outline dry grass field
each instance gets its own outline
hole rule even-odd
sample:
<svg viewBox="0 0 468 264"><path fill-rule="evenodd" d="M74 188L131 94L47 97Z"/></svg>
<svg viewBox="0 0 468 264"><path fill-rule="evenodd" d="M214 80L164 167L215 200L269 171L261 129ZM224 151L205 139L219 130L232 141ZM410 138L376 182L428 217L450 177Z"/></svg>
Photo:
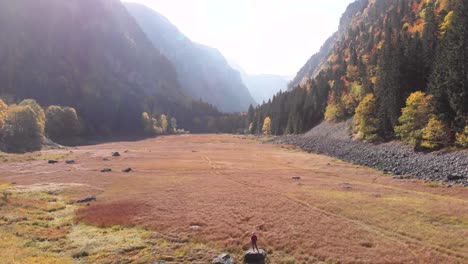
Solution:
<svg viewBox="0 0 468 264"><path fill-rule="evenodd" d="M155 138L136 142L121 142L57 150L50 150L28 155L25 159L3 155L0 161L0 226L0 259L5 263L164 263L209 263L213 256L222 252L230 252L239 260L243 251L249 247L249 235L255 230L259 236L259 246L270 251L270 263L468 263L468 189L460 186L447 189L443 183L430 183L418 180L396 180L377 171L343 162L329 157L305 153L294 147L264 144L252 138L229 135L188 135ZM97 202L81 206L72 202L87 195L97 195ZM49 165L45 159L31 157L59 157L59 164ZM113 151L120 151L121 157L111 157ZM65 159L74 159L76 164L65 164ZM129 173L121 172L129 166L135 171ZM113 172L101 173L102 168L111 168Z"/></svg>

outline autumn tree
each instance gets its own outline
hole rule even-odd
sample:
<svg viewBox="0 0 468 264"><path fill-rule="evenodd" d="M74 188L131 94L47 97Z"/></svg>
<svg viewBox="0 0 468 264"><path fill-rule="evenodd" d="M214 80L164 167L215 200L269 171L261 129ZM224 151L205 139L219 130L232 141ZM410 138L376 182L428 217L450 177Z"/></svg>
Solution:
<svg viewBox="0 0 468 264"><path fill-rule="evenodd" d="M358 138L373 141L378 139L377 131L378 131L377 107L376 102L376 97L372 94L367 94L356 109L356 113L354 118L355 122L355 130L357 133Z"/></svg>
<svg viewBox="0 0 468 264"><path fill-rule="evenodd" d="M402 110L402 114L398 120L399 120L400 125L395 127L396 135L406 142L411 144L414 147L419 147L420 145L423 133L423 129L426 127L433 112L432 100L432 96L426 94L422 92L415 92L408 97L406 101L406 106Z"/></svg>
<svg viewBox="0 0 468 264"><path fill-rule="evenodd" d="M456 135L456 145L463 148L467 148L468 146L468 125L467 125L462 132L458 132Z"/></svg>
<svg viewBox="0 0 468 264"><path fill-rule="evenodd" d="M271 135L271 119L270 117L266 117L264 120L263 124L262 131L264 135Z"/></svg>
<svg viewBox="0 0 468 264"><path fill-rule="evenodd" d="M430 118L430 119L427 125L423 130L421 146L428 149L438 149L447 145L448 141L448 128L444 122L440 119L434 116Z"/></svg>
<svg viewBox="0 0 468 264"><path fill-rule="evenodd" d="M7 116L8 105L1 99L0 100L0 131L3 126L5 120Z"/></svg>
<svg viewBox="0 0 468 264"><path fill-rule="evenodd" d="M9 107L7 113L4 125L2 129L3 138L3 142L5 146L5 150L9 152L22 152L33 151L41 149L43 135L40 121L37 117L37 113L30 105L15 105Z"/></svg>
<svg viewBox="0 0 468 264"><path fill-rule="evenodd" d="M170 120L170 126L172 130L172 132L176 133L177 131L177 122L176 118L172 117Z"/></svg>
<svg viewBox="0 0 468 264"><path fill-rule="evenodd" d="M168 133L168 127L169 125L167 116L164 114L163 113L160 117L160 126L162 130L163 135L164 134Z"/></svg>

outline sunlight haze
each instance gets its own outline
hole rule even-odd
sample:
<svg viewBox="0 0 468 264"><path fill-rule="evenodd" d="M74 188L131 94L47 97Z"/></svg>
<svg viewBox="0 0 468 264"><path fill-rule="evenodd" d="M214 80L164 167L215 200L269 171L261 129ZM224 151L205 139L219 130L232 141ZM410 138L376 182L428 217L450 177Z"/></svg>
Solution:
<svg viewBox="0 0 468 264"><path fill-rule="evenodd" d="M193 41L219 49L227 59L240 65L248 74L272 74L294 76L313 53L317 52L326 39L338 29L339 21L341 15L352 0L329 0L325 1L299 0L174 0L126 0L144 4L150 7L167 18L174 24L188 37Z"/></svg>

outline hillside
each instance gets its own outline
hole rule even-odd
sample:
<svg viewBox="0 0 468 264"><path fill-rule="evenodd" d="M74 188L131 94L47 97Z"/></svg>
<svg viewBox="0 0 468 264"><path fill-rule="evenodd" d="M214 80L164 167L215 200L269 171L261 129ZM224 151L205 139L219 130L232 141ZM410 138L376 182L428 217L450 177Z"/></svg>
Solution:
<svg viewBox="0 0 468 264"><path fill-rule="evenodd" d="M249 114L252 132L260 132L265 117L270 116L272 120L272 134L301 133L309 130L324 118L332 122L339 122L353 116L358 112L358 121L355 132L363 139L388 139L397 136L418 146L423 140L432 141L425 145L440 146L453 144L456 137L461 145L466 144L468 107L468 53L465 49L468 45L467 6L464 1L396 0L360 0L351 4L343 15L337 33L327 41L320 52L312 57L299 73L290 85L297 85L290 92L277 95L271 103L259 107ZM417 98L425 98L431 102L424 110L421 104L412 112L408 109L405 116L401 117L406 102L418 104ZM410 121L415 110L420 115L418 124ZM414 134L410 131L420 131Z"/></svg>
<svg viewBox="0 0 468 264"><path fill-rule="evenodd" d="M151 9L139 4L129 3L125 3L126 7L136 20L156 48L158 48L175 66L183 91L187 94L194 98L203 100L217 107L224 112L245 112L250 104L255 103L243 82L238 72L231 68L221 53L216 49L193 42L185 36L169 21L164 17Z"/></svg>
<svg viewBox="0 0 468 264"><path fill-rule="evenodd" d="M51 0L40 1L19 0L17 1L0 1L0 59L3 63L0 67L0 97L9 103L16 103L25 98L34 98L43 106L55 104L75 107L84 121L87 135L102 135L120 133L133 133L141 131L141 115L144 110L152 114L166 113L177 118L181 127L191 130L194 126L193 118L208 114L217 115L217 111L209 106L199 102L193 102L183 92L177 78L177 73L170 61L155 48L119 0L71 0L67 1Z"/></svg>

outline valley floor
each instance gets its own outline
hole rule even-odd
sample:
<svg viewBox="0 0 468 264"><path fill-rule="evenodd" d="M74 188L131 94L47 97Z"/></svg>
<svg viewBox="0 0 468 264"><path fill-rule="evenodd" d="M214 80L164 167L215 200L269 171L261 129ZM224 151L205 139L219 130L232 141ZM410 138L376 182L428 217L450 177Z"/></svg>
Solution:
<svg viewBox="0 0 468 264"><path fill-rule="evenodd" d="M0 237L0 258L8 263L117 263L123 260L128 263L209 263L216 254L229 251L239 261L243 251L249 247L250 232L257 231L259 238L259 247L269 250L271 263L468 263L468 189L459 185L449 189L440 183L417 180L398 180L375 170L346 163L327 156L306 153L293 146L264 144L251 138L231 135L183 135L157 138L134 142L120 142L66 149L45 151L27 155L22 161L19 157L1 156L0 165ZM97 202L81 206L72 202L90 195L96 195ZM42 157L58 157L59 164L49 164ZM120 151L121 157L111 157L113 151ZM121 171L129 167L135 170L129 174ZM112 172L99 172L104 168L111 168ZM70 159L76 160L74 164L65 164Z"/></svg>

